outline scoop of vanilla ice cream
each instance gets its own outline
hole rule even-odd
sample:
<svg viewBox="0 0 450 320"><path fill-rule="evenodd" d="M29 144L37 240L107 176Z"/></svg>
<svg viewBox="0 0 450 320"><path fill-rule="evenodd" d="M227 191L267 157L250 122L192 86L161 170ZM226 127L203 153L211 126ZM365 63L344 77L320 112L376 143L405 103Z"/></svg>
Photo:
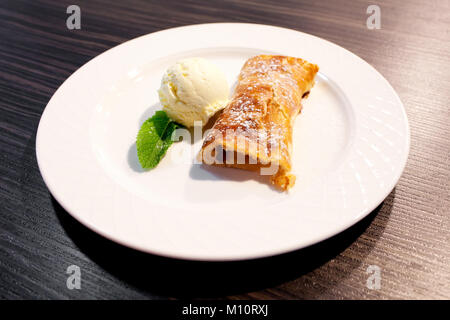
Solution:
<svg viewBox="0 0 450 320"><path fill-rule="evenodd" d="M201 121L204 126L211 117L218 111L224 108L228 101L229 91L229 87L224 74L216 65L205 59L201 58L190 58L181 60L169 67L162 79L160 88L158 92L161 104L170 118L188 127L192 127L195 121Z"/></svg>

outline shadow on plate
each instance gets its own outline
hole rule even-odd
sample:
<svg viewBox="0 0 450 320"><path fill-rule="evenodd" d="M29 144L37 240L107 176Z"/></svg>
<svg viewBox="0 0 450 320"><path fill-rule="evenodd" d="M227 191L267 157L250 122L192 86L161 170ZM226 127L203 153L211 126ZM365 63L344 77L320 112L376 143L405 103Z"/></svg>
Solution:
<svg viewBox="0 0 450 320"><path fill-rule="evenodd" d="M148 170L143 169L140 163L138 158L137 151L136 143L134 142L130 147L128 151L127 158L128 164L129 166L133 171L141 173L146 171Z"/></svg>
<svg viewBox="0 0 450 320"><path fill-rule="evenodd" d="M98 235L82 225L73 218L52 198L52 202L58 217L64 229L80 250L92 260L114 276L132 286L153 295L162 295L167 297L190 298L215 298L229 295L246 293L276 286L288 281L293 280L317 268L337 256L354 242L368 227L382 210L382 217L377 219L375 232L371 232L371 237L376 239L364 248L363 256L369 254L376 242L383 232L391 210L395 192L395 188L381 205L359 222L343 232L333 237L312 246L281 255L259 259L231 262L204 262L180 260L162 257L140 252L117 244ZM358 264L354 264L346 271L333 276L343 279L351 272L351 268L357 268Z"/></svg>
<svg viewBox="0 0 450 320"><path fill-rule="evenodd" d="M230 168L200 164L192 164L191 168L189 172L189 176L194 180L214 181L218 180L225 181L232 181L241 182L249 180L252 180L266 186L274 192L278 193L283 194L283 192L270 183L270 176L258 174L254 171L248 171L235 168Z"/></svg>

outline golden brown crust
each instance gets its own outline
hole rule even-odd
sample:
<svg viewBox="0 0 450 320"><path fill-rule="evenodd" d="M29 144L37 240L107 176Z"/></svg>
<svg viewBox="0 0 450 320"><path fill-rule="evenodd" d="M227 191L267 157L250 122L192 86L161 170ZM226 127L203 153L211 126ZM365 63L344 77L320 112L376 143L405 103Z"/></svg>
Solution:
<svg viewBox="0 0 450 320"><path fill-rule="evenodd" d="M246 61L241 70L236 88L231 101L218 118L211 131L205 138L199 158L208 164L221 165L249 170L256 170L262 168L268 168L275 165L277 170L269 173L271 177L271 182L283 190L287 190L295 184L295 176L289 173L291 169L292 131L294 121L301 108L302 97L308 93L314 84L314 79L319 67L299 58L267 55L259 55ZM212 157L216 157L218 146L224 151L224 155L231 152L231 157L236 161L227 163L213 163L205 160L206 154L212 150ZM245 156L246 163L236 163L239 154ZM251 158L253 162L249 163Z"/></svg>

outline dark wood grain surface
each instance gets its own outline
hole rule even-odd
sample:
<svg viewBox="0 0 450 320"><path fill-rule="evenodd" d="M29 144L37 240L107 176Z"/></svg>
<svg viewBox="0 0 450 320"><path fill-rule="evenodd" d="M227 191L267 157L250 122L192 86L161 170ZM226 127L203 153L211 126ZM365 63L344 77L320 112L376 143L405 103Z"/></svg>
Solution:
<svg viewBox="0 0 450 320"><path fill-rule="evenodd" d="M99 1L1 0L0 8L0 297L9 299L26 298L49 299L109 299L201 297L206 298L297 299L450 298L450 4L449 0L435 1L271 1L267 0L203 1L196 0L170 1ZM291 28L316 35L349 49L377 68L390 82L399 94L406 108L411 128L411 151L405 172L396 187L379 208L358 224L336 237L306 249L280 256L261 260L229 263L204 263L173 260L144 254L122 247L100 237L79 224L64 211L50 195L40 175L35 158L35 135L40 117L51 96L67 77L86 62L111 47L138 36L167 28L191 24L226 21L263 23ZM67 30L66 25L66 9L72 3L81 7L81 30ZM82 272L82 289L68 290L66 268L71 265L79 265ZM366 9L372 3L381 7L381 30L368 30ZM378 291L367 288L367 267L377 264L381 271L381 287Z"/></svg>

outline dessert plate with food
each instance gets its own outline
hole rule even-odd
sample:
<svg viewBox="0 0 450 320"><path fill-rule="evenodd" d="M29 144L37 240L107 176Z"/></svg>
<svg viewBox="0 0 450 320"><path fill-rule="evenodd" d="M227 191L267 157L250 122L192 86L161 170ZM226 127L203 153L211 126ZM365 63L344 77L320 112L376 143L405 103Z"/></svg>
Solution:
<svg viewBox="0 0 450 320"><path fill-rule="evenodd" d="M175 258L217 261L260 258L296 250L329 238L356 223L377 207L394 188L405 166L409 150L409 126L404 108L397 94L380 73L356 55L328 41L297 31L265 25L230 23L216 23L175 28L142 36L111 49L88 62L65 81L46 106L39 125L36 144L37 160L44 180L56 200L78 221L101 235L126 246L146 252Z"/></svg>

